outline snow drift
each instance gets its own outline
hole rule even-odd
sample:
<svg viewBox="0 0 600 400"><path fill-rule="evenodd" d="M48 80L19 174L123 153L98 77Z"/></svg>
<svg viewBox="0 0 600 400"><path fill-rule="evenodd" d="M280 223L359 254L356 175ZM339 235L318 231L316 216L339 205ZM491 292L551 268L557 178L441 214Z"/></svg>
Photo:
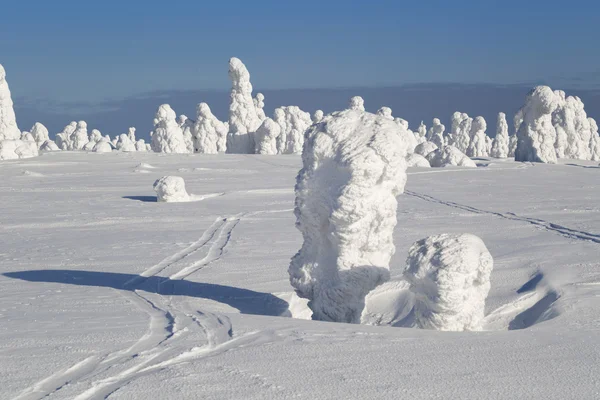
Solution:
<svg viewBox="0 0 600 400"><path fill-rule="evenodd" d="M304 241L300 251L293 257L289 267L290 281L299 296L309 299L309 306L313 312L313 319L340 322L359 323L367 293L389 278L389 261L395 250L392 238L396 223L397 195L403 192L406 179L406 165L407 145L397 133L397 124L384 117L351 109L327 115L319 124L312 125L307 134L307 139L302 156L303 166L297 177L295 211L297 228L301 231Z"/></svg>

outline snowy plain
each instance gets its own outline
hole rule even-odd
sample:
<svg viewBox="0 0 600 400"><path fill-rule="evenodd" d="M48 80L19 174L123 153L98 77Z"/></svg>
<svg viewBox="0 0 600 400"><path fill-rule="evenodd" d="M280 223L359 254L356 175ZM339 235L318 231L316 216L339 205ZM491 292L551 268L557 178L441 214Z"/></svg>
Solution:
<svg viewBox="0 0 600 400"><path fill-rule="evenodd" d="M600 212L597 162L561 160L556 166L491 159L476 159L479 168L409 168L405 193L398 197L398 223L393 234L396 252L391 262L392 282L380 287L366 307L385 320L401 276L410 245L428 235L469 232L482 238L494 259L484 332L443 332L391 327L309 321L305 303L293 295L286 268L303 241L294 226L294 182L301 165L300 156L216 155L175 155L115 152L106 154L59 152L31 159L3 162L0 169L0 399L167 399L184 398L219 399L365 399L390 398L531 399L600 398ZM188 191L198 196L209 195L203 201L158 204L151 184L165 174L184 177Z"/></svg>

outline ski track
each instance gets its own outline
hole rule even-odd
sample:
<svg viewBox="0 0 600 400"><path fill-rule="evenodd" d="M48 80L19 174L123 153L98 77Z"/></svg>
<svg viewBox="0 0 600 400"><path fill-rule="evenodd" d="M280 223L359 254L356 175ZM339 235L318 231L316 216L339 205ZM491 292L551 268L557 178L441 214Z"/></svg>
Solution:
<svg viewBox="0 0 600 400"><path fill-rule="evenodd" d="M523 217L511 212L504 212L489 211L449 201L444 201L429 195L406 190L404 194L427 201L478 214L484 214L491 215L509 220L525 222L530 224L571 239L587 241L600 244L600 235L583 231L572 229L561 225L535 218Z"/></svg>
<svg viewBox="0 0 600 400"><path fill-rule="evenodd" d="M21 392L15 399L22 400L36 400L48 397L70 384L83 384L86 388L75 400L92 399L104 399L139 377L144 376L171 366L219 354L239 346L268 343L278 339L278 334L270 331L251 332L234 338L231 323L226 316L194 310L185 299L179 304L174 304L171 297L168 301L165 296L170 296L168 284L164 286L165 290L154 295L145 291L140 287L147 279L167 270L175 271L159 284L159 287L170 280L182 280L221 258L235 228L244 216L278 212L284 212L290 210L266 210L226 217L220 217L215 220L196 242L144 270L140 275L124 283L124 290L116 291L149 316L149 323L147 331L138 341L128 348L102 355L91 356L42 380ZM202 346L190 348L189 344L179 343L192 335L199 335L207 343ZM97 380L94 378L112 369L135 361L134 365L109 377ZM204 256L197 260L193 260L202 254L208 246Z"/></svg>

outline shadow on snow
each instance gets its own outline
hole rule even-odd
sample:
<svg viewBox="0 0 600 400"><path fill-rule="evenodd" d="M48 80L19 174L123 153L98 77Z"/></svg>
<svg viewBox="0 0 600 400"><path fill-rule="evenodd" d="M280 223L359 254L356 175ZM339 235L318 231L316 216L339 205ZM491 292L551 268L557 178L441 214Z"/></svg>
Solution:
<svg viewBox="0 0 600 400"><path fill-rule="evenodd" d="M124 196L122 197L123 199L134 200L144 202L157 202L157 197L155 196Z"/></svg>

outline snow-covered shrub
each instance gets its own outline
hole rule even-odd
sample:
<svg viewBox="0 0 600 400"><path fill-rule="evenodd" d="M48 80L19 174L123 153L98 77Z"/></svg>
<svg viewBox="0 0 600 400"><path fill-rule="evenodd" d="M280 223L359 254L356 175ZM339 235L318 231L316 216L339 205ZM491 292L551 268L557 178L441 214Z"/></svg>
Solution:
<svg viewBox="0 0 600 400"><path fill-rule="evenodd" d="M261 123L266 119L266 115L264 111L264 95L261 93L257 93L253 100L253 102L255 106L257 115Z"/></svg>
<svg viewBox="0 0 600 400"><path fill-rule="evenodd" d="M501 158L507 158L509 151L509 145L508 126L505 113L501 112L498 115L496 131L496 135L493 141L492 147L490 153L490 157Z"/></svg>
<svg viewBox="0 0 600 400"><path fill-rule="evenodd" d="M129 139L132 143L135 143L137 141L136 136L136 128L134 127L130 127L129 126L127 135Z"/></svg>
<svg viewBox="0 0 600 400"><path fill-rule="evenodd" d="M279 154L296 154L301 153L304 141L304 134L312 122L311 118L309 113L303 111L297 106L278 107L274 112L274 120L281 128L280 134L277 139L277 148Z"/></svg>
<svg viewBox="0 0 600 400"><path fill-rule="evenodd" d="M443 147L445 143L444 138L444 133L445 127L438 118L434 118L431 126L427 134L427 140L435 144L439 148Z"/></svg>
<svg viewBox="0 0 600 400"><path fill-rule="evenodd" d="M154 130L151 135L151 142L152 150L159 153L188 153L188 152L183 135L183 131L176 121L176 113L168 104L164 104L159 107L154 120Z"/></svg>
<svg viewBox="0 0 600 400"><path fill-rule="evenodd" d="M174 176L164 176L157 180L156 180L153 186L156 193L157 193L157 202L185 202L190 200L190 196L186 191L184 179L182 177Z"/></svg>
<svg viewBox="0 0 600 400"><path fill-rule="evenodd" d="M406 158L407 166L410 167L424 167L428 168L430 167L430 163L429 162L426 158L421 155L416 153L411 153L413 154L409 154Z"/></svg>
<svg viewBox="0 0 600 400"><path fill-rule="evenodd" d="M89 136L89 142L97 143L99 141L103 139L103 137L101 133L98 129L92 129Z"/></svg>
<svg viewBox="0 0 600 400"><path fill-rule="evenodd" d="M271 118L266 118L257 130L255 134L255 154L264 154L273 155L277 154L277 140L281 133L281 126Z"/></svg>
<svg viewBox="0 0 600 400"><path fill-rule="evenodd" d="M226 125L213 115L208 104L203 102L197 105L197 117L192 132L195 152L209 154L215 154L226 151L227 131Z"/></svg>
<svg viewBox="0 0 600 400"><path fill-rule="evenodd" d="M470 157L488 157L488 144L486 132L487 126L485 119L480 116L475 118L472 122L471 127L471 140L466 153Z"/></svg>
<svg viewBox="0 0 600 400"><path fill-rule="evenodd" d="M349 109L357 111L361 111L363 112L365 111L364 100L361 96L355 96L350 99L349 104Z"/></svg>
<svg viewBox="0 0 600 400"><path fill-rule="evenodd" d="M429 162L432 168L433 167L460 166L465 167L476 167L476 164L467 156L455 147L450 145L442 147L444 148L436 149L431 152L425 157Z"/></svg>
<svg viewBox="0 0 600 400"><path fill-rule="evenodd" d="M227 139L227 153L236 153L249 154L253 153L255 145L253 135L256 130L261 124L252 96L252 85L250 81L250 74L242 61L235 57L230 59L229 66L229 76L232 82L232 88L230 97L229 120L229 131Z"/></svg>
<svg viewBox="0 0 600 400"><path fill-rule="evenodd" d="M552 90L552 89L546 86L537 86L528 93L525 104L522 109L523 121L519 128L517 135L518 140L515 155L515 161L523 161L549 163L556 163L557 159L554 145L556 141L556 131L552 123L552 114L560 104L560 100Z"/></svg>
<svg viewBox="0 0 600 400"><path fill-rule="evenodd" d="M406 164L407 146L397 133L397 124L383 117L355 110L347 110L327 115L321 123L312 125L307 134L307 139L302 156L303 166L297 177L295 211L297 228L301 231L304 241L301 249L292 259L289 269L290 281L299 296L309 299L309 306L313 312L313 319L343 322L358 323L364 306L364 298L368 292L389 278L389 261L394 252L393 233L396 223L397 195L403 192L406 179Z"/></svg>
<svg viewBox="0 0 600 400"><path fill-rule="evenodd" d="M437 149L439 149L437 145L431 142L427 141L424 142L416 146L414 150L414 153L422 156L425 157L432 152Z"/></svg>
<svg viewBox="0 0 600 400"><path fill-rule="evenodd" d="M381 116L387 119L394 120L394 118L392 115L392 110L390 107L386 107L384 106L377 110L377 115Z"/></svg>
<svg viewBox="0 0 600 400"><path fill-rule="evenodd" d="M131 140L127 134L120 134L117 142L116 149L121 151L124 152L133 152L137 151L135 143L131 141Z"/></svg>
<svg viewBox="0 0 600 400"><path fill-rule="evenodd" d="M448 331L480 331L484 314L485 300L490 289L490 276L493 266L493 259L482 240L471 234L440 234L418 241L410 248L404 278L410 282L410 289L415 295L414 315L416 325L421 328Z"/></svg>
<svg viewBox="0 0 600 400"><path fill-rule="evenodd" d="M13 107L13 103L10 90L6 78L6 71L0 63L0 141L5 140L20 140L21 132L18 127Z"/></svg>
<svg viewBox="0 0 600 400"><path fill-rule="evenodd" d="M317 123L321 121L322 120L324 116L324 112L320 109L315 111L312 117L312 121L313 123Z"/></svg>

